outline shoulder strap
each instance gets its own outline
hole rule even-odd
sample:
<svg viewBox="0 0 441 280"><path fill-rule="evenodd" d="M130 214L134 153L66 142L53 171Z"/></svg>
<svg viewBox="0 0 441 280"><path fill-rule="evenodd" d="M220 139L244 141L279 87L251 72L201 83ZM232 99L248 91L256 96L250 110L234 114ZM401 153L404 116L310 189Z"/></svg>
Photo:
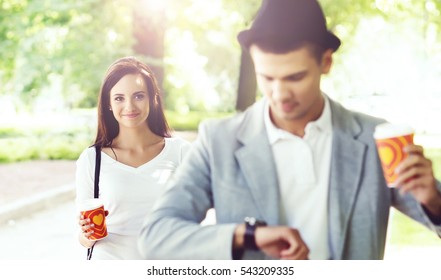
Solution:
<svg viewBox="0 0 441 280"><path fill-rule="evenodd" d="M101 148L97 145L95 145L96 153L95 167L94 186L94 198L98 198L99 196L99 179L100 173L101 155Z"/></svg>
<svg viewBox="0 0 441 280"><path fill-rule="evenodd" d="M95 145L96 154L95 165L94 187L94 198L98 198L99 196L99 178L100 174L101 154L101 148L97 145ZM91 260L93 249L95 244L90 248L88 248L87 253L87 260Z"/></svg>

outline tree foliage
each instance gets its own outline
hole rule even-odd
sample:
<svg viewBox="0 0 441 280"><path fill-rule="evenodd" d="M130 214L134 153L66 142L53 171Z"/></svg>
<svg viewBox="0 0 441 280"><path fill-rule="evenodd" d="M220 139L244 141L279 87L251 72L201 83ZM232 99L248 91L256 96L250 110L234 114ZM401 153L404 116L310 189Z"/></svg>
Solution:
<svg viewBox="0 0 441 280"><path fill-rule="evenodd" d="M1 0L0 5L0 91L0 95L13 95L20 105L31 107L36 98L42 95L49 86L57 81L60 85L56 88L67 107L89 107L95 105L96 97L104 71L113 60L119 57L134 54L135 39L134 20L134 11L147 13L145 18L151 18L154 24L155 13L142 4L148 2L167 3L164 61L150 61L165 66L164 86L168 108L178 110L205 110L232 111L235 104L240 64L240 47L236 39L237 32L249 26L262 0L239 1L235 0L83 0ZM441 25L441 0L320 0L330 28L343 40L342 51L348 46L359 22L363 17L380 16L392 21L398 21L407 17L421 18L421 30L439 29Z"/></svg>
<svg viewBox="0 0 441 280"><path fill-rule="evenodd" d="M167 16L168 20L166 42L166 80L165 87L167 91L167 107L184 111L189 110L204 110L233 111L235 103L240 62L240 48L236 39L237 31L247 27L259 5L261 0L240 1L222 0L213 0L209 1L201 0L176 0L170 2Z"/></svg>
<svg viewBox="0 0 441 280"><path fill-rule="evenodd" d="M31 106L32 102L50 82L50 77L62 77L62 85L60 94L64 97L69 106L94 105L102 75L109 63L118 56L129 53L132 45L130 8L121 1L90 0L84 1L66 0L62 1L52 0L43 1L21 0L3 0L0 9L0 54L2 58L0 65L2 93L16 96L22 105Z"/></svg>

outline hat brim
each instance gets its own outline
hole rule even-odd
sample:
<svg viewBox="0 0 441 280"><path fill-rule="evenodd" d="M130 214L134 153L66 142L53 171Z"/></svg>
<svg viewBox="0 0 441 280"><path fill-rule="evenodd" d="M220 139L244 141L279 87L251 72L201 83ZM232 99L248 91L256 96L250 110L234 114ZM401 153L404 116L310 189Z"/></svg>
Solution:
<svg viewBox="0 0 441 280"><path fill-rule="evenodd" d="M250 29L242 31L238 34L237 38L240 44L247 49L249 49L250 45L258 39L261 39L266 37L269 38L275 38L278 36L268 36L268 34L265 35L261 34L257 34L254 30ZM323 42L316 42L318 43L324 47L328 49L329 48L334 50L332 51L335 51L340 47L341 43L340 39L330 31L327 31ZM289 38L284 37L283 39L285 42L289 41ZM293 39L290 43L296 43L297 39Z"/></svg>

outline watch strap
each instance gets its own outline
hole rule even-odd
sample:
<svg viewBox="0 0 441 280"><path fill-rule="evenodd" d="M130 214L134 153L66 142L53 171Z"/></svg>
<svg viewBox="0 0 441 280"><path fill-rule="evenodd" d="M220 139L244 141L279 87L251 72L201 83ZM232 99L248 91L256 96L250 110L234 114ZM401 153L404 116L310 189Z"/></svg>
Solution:
<svg viewBox="0 0 441 280"><path fill-rule="evenodd" d="M259 249L256 243L255 236L255 231L257 227L266 225L267 224L263 221L258 220L252 217L246 217L245 220L245 225L244 244L244 248L250 250L255 250L255 251L259 250Z"/></svg>

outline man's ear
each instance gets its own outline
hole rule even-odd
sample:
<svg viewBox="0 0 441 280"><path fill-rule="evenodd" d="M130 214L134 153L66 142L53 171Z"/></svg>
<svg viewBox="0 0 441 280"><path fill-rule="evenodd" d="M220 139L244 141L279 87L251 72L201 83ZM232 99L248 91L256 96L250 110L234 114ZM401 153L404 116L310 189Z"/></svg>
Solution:
<svg viewBox="0 0 441 280"><path fill-rule="evenodd" d="M322 70L322 74L328 74L332 65L333 59L333 52L335 52L331 49L327 49L323 54L322 57L321 66Z"/></svg>

